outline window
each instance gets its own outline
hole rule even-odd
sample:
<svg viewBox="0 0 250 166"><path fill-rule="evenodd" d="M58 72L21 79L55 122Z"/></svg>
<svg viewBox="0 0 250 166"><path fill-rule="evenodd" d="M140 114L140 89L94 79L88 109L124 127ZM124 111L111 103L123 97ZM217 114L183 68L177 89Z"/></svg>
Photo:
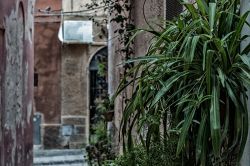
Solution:
<svg viewBox="0 0 250 166"><path fill-rule="evenodd" d="M38 73L34 73L34 87L38 87Z"/></svg>
<svg viewBox="0 0 250 166"><path fill-rule="evenodd" d="M167 20L171 20L172 19L176 16L181 12L182 12L183 8L183 6L178 2L180 1L174 0L168 0L164 1L166 2L166 18Z"/></svg>

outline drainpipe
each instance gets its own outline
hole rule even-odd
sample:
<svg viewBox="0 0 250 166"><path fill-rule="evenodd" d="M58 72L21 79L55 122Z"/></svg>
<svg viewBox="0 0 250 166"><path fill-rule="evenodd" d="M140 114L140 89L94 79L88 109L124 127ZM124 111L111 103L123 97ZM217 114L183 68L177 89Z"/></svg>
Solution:
<svg viewBox="0 0 250 166"><path fill-rule="evenodd" d="M241 164L243 166L248 166L250 162L250 124L249 126L248 138L245 148L244 153L242 157ZM242 15L250 9L250 0L241 0L241 15ZM250 32L250 28L248 26L244 26L242 31L242 35L248 34L249 36ZM241 49L245 48L246 45L249 44L250 40L248 37L247 40L243 41L241 45ZM248 117L250 120L250 97L248 100L248 110L249 112ZM250 88L249 86L248 92L248 96L250 96ZM249 18L248 16L247 20L250 24L250 16Z"/></svg>
<svg viewBox="0 0 250 166"><path fill-rule="evenodd" d="M107 26L108 32L108 93L110 100L113 95L114 95L116 86L114 82L115 80L115 73L116 69L115 62L115 45L114 47L115 41L114 36L115 36L113 28L113 23L111 23L111 20L113 16L112 14L110 15L108 15L108 22ZM114 126L115 116L114 114L113 121L107 123L107 133L108 137L112 143L112 146L114 146L115 139Z"/></svg>

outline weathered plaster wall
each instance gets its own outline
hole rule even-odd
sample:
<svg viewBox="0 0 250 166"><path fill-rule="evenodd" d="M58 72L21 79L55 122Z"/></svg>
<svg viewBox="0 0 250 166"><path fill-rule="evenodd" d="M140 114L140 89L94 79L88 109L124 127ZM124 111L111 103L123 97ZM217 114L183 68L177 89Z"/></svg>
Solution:
<svg viewBox="0 0 250 166"><path fill-rule="evenodd" d="M59 11L59 14L61 9L62 9L62 0L54 0L50 1L46 0L36 0L35 10L36 12L36 16L37 14L39 15L43 13L38 14L40 13L37 13L39 9L42 10L44 10L49 7L51 8L51 11ZM46 14L45 12L44 14Z"/></svg>
<svg viewBox="0 0 250 166"><path fill-rule="evenodd" d="M61 45L57 37L58 32L60 24L59 22L47 23L49 22L36 22L35 25L35 71L38 75L38 84L34 92L35 96L35 100L36 112L43 113L44 123L49 124L59 124L61 115L60 94L60 70L61 54L60 56L61 50Z"/></svg>
<svg viewBox="0 0 250 166"><path fill-rule="evenodd" d="M35 72L37 75L37 84L34 88L34 112L42 114L41 135L42 139L42 144L45 149L56 148L61 148L62 137L60 132L61 128L60 126L61 120L61 90L60 86L61 66L61 44L58 38L58 33L60 25L61 19L60 15L56 16L52 16L45 12L46 8L50 8L50 11L56 11L56 13L60 13L62 6L61 0L55 0L51 1L43 0L37 0L35 8L35 32L34 36L35 44Z"/></svg>
<svg viewBox="0 0 250 166"><path fill-rule="evenodd" d="M33 145L32 138L32 103L33 89L32 85L33 79L33 49L32 45L33 41L33 17L32 17L34 1L32 0L11 0L7 1L0 1L0 57L0 63L1 67L0 72L1 76L0 81L1 103L0 101L1 133L0 137L1 147L1 155L0 165L9 166L27 166L32 165L32 149Z"/></svg>
<svg viewBox="0 0 250 166"><path fill-rule="evenodd" d="M43 123L42 128L46 134L51 124L53 128L57 128L57 132L51 132L50 134L44 135L43 139L44 147L47 148L52 147L50 142L54 137L54 148L58 147L59 142L57 134L59 130L59 126L53 126L56 124L60 124L61 120L61 106L60 101L61 103L60 77L61 49L61 45L57 37L58 32L60 24L59 22L54 22L50 23L46 22L36 22L35 25L35 71L38 76L38 84L35 88L34 95L35 111L41 113L43 116Z"/></svg>
<svg viewBox="0 0 250 166"><path fill-rule="evenodd" d="M144 0L140 0L136 1L133 1L132 4L134 10L132 12L132 16L134 20L134 23L137 27L149 29L149 25L157 29L157 24L162 24L162 22L161 22L165 17L165 0L156 0L158 1L152 0L147 0L144 6ZM135 40L135 56L140 56L145 55L149 45L152 38L152 35L148 33L143 33L138 36ZM144 19L143 11L144 11L145 17Z"/></svg>
<svg viewBox="0 0 250 166"><path fill-rule="evenodd" d="M242 159L241 163L243 165L241 166L245 166L249 165L250 161L250 156L249 158L250 154L250 122L249 124L248 139L246 144L244 153ZM241 0L241 14L243 14L248 11L250 10L250 0ZM245 25L243 28L242 35L248 35L250 34L250 30L249 26ZM242 45L242 49L246 47L245 46L249 44L250 43L250 39L249 38L244 41L243 40L241 47ZM250 120L250 99L248 99L248 108L249 114L248 112L248 117ZM247 19L248 23L250 23L250 15ZM249 86L248 95L249 96L250 94L250 88Z"/></svg>

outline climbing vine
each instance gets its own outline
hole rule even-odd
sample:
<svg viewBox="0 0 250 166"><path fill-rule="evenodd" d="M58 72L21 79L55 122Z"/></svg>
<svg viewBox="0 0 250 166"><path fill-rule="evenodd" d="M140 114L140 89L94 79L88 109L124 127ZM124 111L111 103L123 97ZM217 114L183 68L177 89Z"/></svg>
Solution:
<svg viewBox="0 0 250 166"><path fill-rule="evenodd" d="M118 39L120 43L120 50L122 57L122 61L126 61L131 58L134 52L133 49L133 41L130 42L130 37L133 36L133 31L135 28L135 24L134 26L133 21L131 18L131 12L132 8L131 4L129 0L92 0L91 3L86 4L87 9L97 10L95 9L102 6L104 10L104 11L108 13L111 19L110 18L110 23L115 23L117 28L117 29L114 30L115 35ZM124 76L127 72L132 66L132 64L123 63L123 67L124 71L123 74ZM95 20L95 16L91 16L90 19L98 25L98 24Z"/></svg>
<svg viewBox="0 0 250 166"><path fill-rule="evenodd" d="M110 17L109 21L106 21L109 19L105 18L102 18L104 19L100 22L105 22L110 25L116 25L112 28L116 27L115 28L113 32L114 34L114 38L110 40L116 39L119 43L119 47L117 51L116 49L117 54L115 55L120 55L123 62L125 62L129 59L131 58L134 53L133 48L133 41L130 41L131 36L134 36L133 32L135 29L131 15L132 6L129 0L93 0L89 3L85 5L88 10L92 10L95 11L96 15L90 16L89 19L93 21L93 22L96 26L100 26L99 21L96 19L98 11L102 7L105 13ZM121 78L125 78L125 74L126 76L128 72L133 66L133 63L123 63L121 69L120 74ZM128 98L128 94L126 90L121 94L122 98L123 98L122 103L125 103L126 99ZM98 161L101 159L96 158L96 155L90 155L93 153L89 151L89 155L93 158L89 160L97 159ZM103 148L100 146L94 151L102 151ZM114 101L110 100L109 107L113 107L113 102ZM110 142L107 143L107 144L103 146L108 147L110 146ZM109 157L105 159L114 159L112 155ZM104 153L108 154L110 153L110 149ZM127 81L131 78L126 77ZM103 64L99 64L99 69L101 65Z"/></svg>

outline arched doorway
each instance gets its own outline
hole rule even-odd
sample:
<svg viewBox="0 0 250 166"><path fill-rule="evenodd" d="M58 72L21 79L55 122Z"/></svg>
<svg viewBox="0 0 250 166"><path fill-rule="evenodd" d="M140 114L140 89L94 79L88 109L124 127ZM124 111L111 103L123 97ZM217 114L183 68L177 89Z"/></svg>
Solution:
<svg viewBox="0 0 250 166"><path fill-rule="evenodd" d="M97 125L101 122L102 118L102 111L106 101L108 100L108 81L107 83L108 78L108 74L107 69L108 71L108 52L107 47L104 47L95 54L92 58L90 62L89 69L89 97L90 95L89 104L89 113L90 131L89 135L90 143L94 141L96 136L95 133L95 129Z"/></svg>

